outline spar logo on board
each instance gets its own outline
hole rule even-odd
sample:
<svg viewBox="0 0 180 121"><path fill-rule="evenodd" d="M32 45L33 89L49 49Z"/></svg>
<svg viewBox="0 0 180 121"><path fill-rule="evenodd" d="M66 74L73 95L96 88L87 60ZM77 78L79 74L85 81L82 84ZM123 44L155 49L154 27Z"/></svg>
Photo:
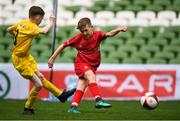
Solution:
<svg viewBox="0 0 180 121"><path fill-rule="evenodd" d="M122 93L126 91L133 91L133 90L140 93L144 93L148 91L158 92L162 93L159 95L169 95L174 94L175 83L175 79L173 82L173 77L170 75L151 75L149 79L150 80L140 79L139 79L136 77L137 76L132 74L128 76L117 89L117 93ZM147 81L148 82L147 85L143 85L143 81Z"/></svg>
<svg viewBox="0 0 180 121"><path fill-rule="evenodd" d="M176 73L174 72L166 73L160 72L152 74L148 72L148 73L144 71L140 72L139 71L137 72L119 72L118 75L115 71L115 73L111 72L111 74L97 74L97 77L98 83L101 88L103 96L107 97L105 96L120 97L118 96L125 97L134 96L134 97L138 96L142 96L145 92L149 91L153 91L157 93L160 96L174 96L175 92L175 87Z"/></svg>

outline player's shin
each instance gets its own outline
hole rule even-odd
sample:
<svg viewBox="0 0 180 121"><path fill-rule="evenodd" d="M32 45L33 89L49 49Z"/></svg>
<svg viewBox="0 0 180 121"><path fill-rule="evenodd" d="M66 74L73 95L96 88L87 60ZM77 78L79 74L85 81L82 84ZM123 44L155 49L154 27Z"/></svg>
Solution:
<svg viewBox="0 0 180 121"><path fill-rule="evenodd" d="M30 109L32 109L33 104L36 99L36 95L37 97L39 90L40 92L40 88L37 88L35 87L31 89L29 96L25 104L25 108Z"/></svg>
<svg viewBox="0 0 180 121"><path fill-rule="evenodd" d="M90 91L94 97L96 101L97 102L102 99L100 93L99 89L96 83L90 83L89 86Z"/></svg>
<svg viewBox="0 0 180 121"><path fill-rule="evenodd" d="M74 106L78 106L84 93L84 91L80 90L76 90L76 91L73 98L72 102L71 107Z"/></svg>

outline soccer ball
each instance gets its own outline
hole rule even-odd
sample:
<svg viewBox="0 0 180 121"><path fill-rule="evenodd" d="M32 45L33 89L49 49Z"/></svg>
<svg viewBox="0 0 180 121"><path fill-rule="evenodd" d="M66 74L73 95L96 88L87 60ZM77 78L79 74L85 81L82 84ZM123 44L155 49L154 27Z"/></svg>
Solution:
<svg viewBox="0 0 180 121"><path fill-rule="evenodd" d="M159 102L157 95L153 92L149 92L145 93L145 94L141 99L140 101L142 106L146 109L154 109L158 106Z"/></svg>

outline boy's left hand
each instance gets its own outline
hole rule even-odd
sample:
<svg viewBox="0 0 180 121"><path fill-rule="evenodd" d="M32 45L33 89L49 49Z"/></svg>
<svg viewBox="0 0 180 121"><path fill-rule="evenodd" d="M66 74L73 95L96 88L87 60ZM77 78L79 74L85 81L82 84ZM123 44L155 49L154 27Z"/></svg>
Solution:
<svg viewBox="0 0 180 121"><path fill-rule="evenodd" d="M127 26L124 26L120 28L122 32L126 32L128 28Z"/></svg>
<svg viewBox="0 0 180 121"><path fill-rule="evenodd" d="M49 18L49 21L54 23L55 19L55 16L51 15Z"/></svg>

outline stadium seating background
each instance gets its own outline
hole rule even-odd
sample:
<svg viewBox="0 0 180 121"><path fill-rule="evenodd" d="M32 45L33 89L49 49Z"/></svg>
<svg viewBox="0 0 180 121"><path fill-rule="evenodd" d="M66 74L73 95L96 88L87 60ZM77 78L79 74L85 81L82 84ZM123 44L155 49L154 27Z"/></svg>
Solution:
<svg viewBox="0 0 180 121"><path fill-rule="evenodd" d="M101 48L102 52L101 55L102 59L102 63L116 63L139 64L180 64L180 0L59 0L58 4L57 31L56 47L64 41L65 41L74 35L79 32L75 28L78 21L81 17L87 17L91 18L94 25L98 30L108 31L119 26L128 26L129 28L127 32L118 34L118 35L112 38L109 38L102 43ZM46 12L45 19L41 25L44 25L47 21L49 16L52 12L52 0L16 0L15 4L11 4L11 0L1 0L0 3L0 62L10 62L12 46L13 46L13 39L10 35L5 32L5 30L8 26L17 22L18 21L27 17L29 7L33 5L38 5L42 7ZM44 36L42 35L33 39L33 45L31 49L31 52L38 62L47 62L51 54L51 31L49 34ZM64 62L69 63L73 62L76 54L76 50L71 48L66 48L64 52L58 57L57 62Z"/></svg>

